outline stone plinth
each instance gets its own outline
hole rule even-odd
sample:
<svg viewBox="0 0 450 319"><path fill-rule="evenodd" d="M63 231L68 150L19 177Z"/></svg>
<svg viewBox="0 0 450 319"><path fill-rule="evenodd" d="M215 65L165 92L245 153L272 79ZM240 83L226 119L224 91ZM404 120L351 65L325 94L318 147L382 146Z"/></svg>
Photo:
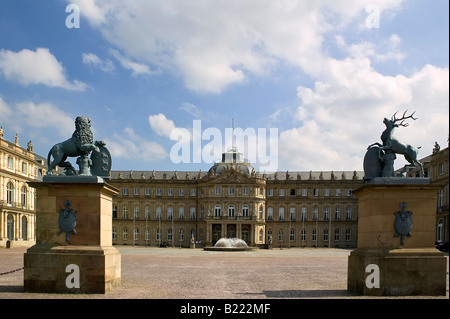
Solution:
<svg viewBox="0 0 450 319"><path fill-rule="evenodd" d="M437 193L440 186L431 185L428 179L422 178L415 179L395 178L378 178L370 181L353 192L359 199L358 234L357 249L351 252L349 257L348 274L348 289L363 295L383 296L406 295L446 295L446 259L443 253L434 248ZM405 236L405 242L401 246L401 238L394 236L396 230L394 225L396 218L395 213L401 211L400 203L407 203L407 210L412 212L412 224L411 237ZM365 269L369 265L377 265L379 270L379 288L366 283L367 276L376 276L375 271Z"/></svg>
<svg viewBox="0 0 450 319"><path fill-rule="evenodd" d="M100 177L72 177L53 177L42 182L29 182L30 186L36 188L36 245L30 247L24 255L24 288L26 292L71 293L105 293L120 285L121 279L121 256L117 249L112 246L112 196L118 193L117 189L107 184ZM66 242L66 234L60 231L59 221L60 210L65 208L65 201L71 201L71 208L76 211L76 233L70 234L70 241ZM79 269L79 289L66 284L67 276L76 276L75 272L66 268L70 265L76 265Z"/></svg>

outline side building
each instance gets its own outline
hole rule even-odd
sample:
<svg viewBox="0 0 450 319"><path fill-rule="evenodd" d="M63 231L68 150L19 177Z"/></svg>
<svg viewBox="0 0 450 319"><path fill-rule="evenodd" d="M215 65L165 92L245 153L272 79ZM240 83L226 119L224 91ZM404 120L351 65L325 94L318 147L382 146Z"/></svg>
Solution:
<svg viewBox="0 0 450 319"><path fill-rule="evenodd" d="M17 246L32 246L35 242L35 193L34 189L28 186L27 182L32 181L41 180L46 171L45 159L33 153L33 147L29 141L26 149L19 146L19 139L17 134L14 142L9 142L3 138L3 126L0 129L0 246L7 246L8 243Z"/></svg>
<svg viewBox="0 0 450 319"><path fill-rule="evenodd" d="M363 184L363 172L280 172L269 174L257 173L235 148L223 154L221 162L214 164L208 172L160 172L152 171L126 172L112 171L110 183L121 191L113 200L113 245L135 245L189 247L193 238L197 247L214 245L221 237L235 237L243 239L250 246L266 245L270 242L275 247L356 247L357 237L358 199L352 195L352 190Z"/></svg>

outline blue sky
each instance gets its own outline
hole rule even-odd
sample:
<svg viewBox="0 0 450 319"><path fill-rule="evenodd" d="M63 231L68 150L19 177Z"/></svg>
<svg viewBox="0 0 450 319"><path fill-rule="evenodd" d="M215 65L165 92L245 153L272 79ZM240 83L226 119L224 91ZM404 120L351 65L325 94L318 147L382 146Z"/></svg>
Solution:
<svg viewBox="0 0 450 319"><path fill-rule="evenodd" d="M113 155L113 170L206 170L213 164L204 157L194 164L193 140L188 138L196 120L200 120L202 132L214 127L224 134L221 139L203 138L199 150L206 152L213 145L218 161L222 150L232 145L225 137L225 128L230 128L233 117L236 127L252 130L265 129L267 134L255 136L256 143L238 144L238 149L253 159L256 170L266 170L256 150L263 145L275 146L266 153L276 156L275 169L280 171L313 170L361 170L366 147L378 141L384 128L382 120L395 112L416 111L417 121L410 121L410 127L396 129L396 137L421 148L419 158L430 154L435 140L443 147L447 146L449 119L449 3L443 0L321 1L248 0L234 1L138 1L47 0L43 1L5 0L0 2L0 123L8 140L19 134L19 144L24 147L30 139L37 153L45 157L52 145L72 136L75 116L86 115L92 118L95 139L104 140ZM176 127L186 134L187 145L191 147L190 158L179 164L170 153L178 142L169 137ZM80 28L68 28L65 19L76 12L65 8L74 3L79 10ZM269 128L277 129L277 136L269 135ZM379 26L373 26L378 12ZM406 162L399 158L396 167Z"/></svg>

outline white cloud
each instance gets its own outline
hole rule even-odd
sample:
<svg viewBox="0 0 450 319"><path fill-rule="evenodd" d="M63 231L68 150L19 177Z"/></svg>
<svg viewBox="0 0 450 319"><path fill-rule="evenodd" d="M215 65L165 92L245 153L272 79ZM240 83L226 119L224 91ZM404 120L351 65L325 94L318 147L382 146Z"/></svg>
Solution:
<svg viewBox="0 0 450 319"><path fill-rule="evenodd" d="M182 110L186 112L196 118L200 118L201 114L200 110L194 105L190 103L186 102L184 102L180 108Z"/></svg>
<svg viewBox="0 0 450 319"><path fill-rule="evenodd" d="M141 160L151 162L155 162L165 158L169 155L168 154L164 147L157 143L152 141L149 141L136 134L132 128L126 127L120 135L116 133L110 138L104 140L113 157L135 160Z"/></svg>
<svg viewBox="0 0 450 319"><path fill-rule="evenodd" d="M84 53L83 52L82 57L83 64L88 65L92 67L98 68L103 71L106 72L111 72L115 69L114 65L112 61L108 59L104 60L101 60L96 54L90 53Z"/></svg>
<svg viewBox="0 0 450 319"><path fill-rule="evenodd" d="M317 1L263 0L258 1L202 0L189 1L171 0L145 2L136 0L122 1L116 0L82 1L74 1L94 28L98 28L104 37L130 60L141 66L150 66L154 69L168 71L181 76L187 88L197 91L219 93L232 84L245 83L249 75L261 76L269 74L276 68L280 61L285 61L301 68L310 74L314 74L315 67L322 62L323 55L321 51L325 33L344 27L356 19L363 25L367 14L365 9L372 1L349 0L342 2L322 0ZM397 9L403 0L386 0L376 3L382 13ZM146 67L138 72L148 74ZM135 68L128 64L129 69Z"/></svg>
<svg viewBox="0 0 450 319"><path fill-rule="evenodd" d="M36 51L25 49L18 52L9 51L4 49L0 50L0 69L7 80L20 83L25 86L32 84L42 84L51 87L59 87L70 90L83 91L86 87L85 83L75 80L71 83L66 77L63 66L47 48L37 48Z"/></svg>
<svg viewBox="0 0 450 319"><path fill-rule="evenodd" d="M174 121L167 119L165 115L161 113L158 114L149 116L149 122L151 127L157 134L161 136L170 137L171 132L175 129Z"/></svg>
<svg viewBox="0 0 450 319"><path fill-rule="evenodd" d="M385 127L382 122L384 117L389 117L397 111L402 114L405 110L416 111L417 121L410 121L408 128L398 127L395 132L396 137L414 146L421 146L419 159L431 153L435 138L443 145L449 132L442 129L449 127L449 69L436 67L429 65L410 75L385 76L372 69L368 59L348 59L341 61L330 59L322 66L327 74L322 81L317 81L313 89L299 86L298 95L301 102L296 114L297 120L301 122L301 126L286 130L280 133L280 162L290 169L362 169L362 160L367 146L375 142L380 142L380 136ZM395 165L400 167L407 162L399 155Z"/></svg>
<svg viewBox="0 0 450 319"><path fill-rule="evenodd" d="M128 59L124 57L116 50L110 49L110 53L119 61L123 68L127 69L132 71L132 75L134 76L141 75L149 75L153 73L150 69L148 65L137 63Z"/></svg>

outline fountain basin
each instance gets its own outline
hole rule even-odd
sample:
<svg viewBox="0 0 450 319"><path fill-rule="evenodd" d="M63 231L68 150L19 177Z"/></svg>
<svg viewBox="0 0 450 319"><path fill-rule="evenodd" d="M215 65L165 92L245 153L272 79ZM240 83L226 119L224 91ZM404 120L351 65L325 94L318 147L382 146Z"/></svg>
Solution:
<svg viewBox="0 0 450 319"><path fill-rule="evenodd" d="M246 243L246 242L241 239L235 238L220 238L214 246L208 247L204 247L203 249L207 251L243 251L252 250Z"/></svg>

